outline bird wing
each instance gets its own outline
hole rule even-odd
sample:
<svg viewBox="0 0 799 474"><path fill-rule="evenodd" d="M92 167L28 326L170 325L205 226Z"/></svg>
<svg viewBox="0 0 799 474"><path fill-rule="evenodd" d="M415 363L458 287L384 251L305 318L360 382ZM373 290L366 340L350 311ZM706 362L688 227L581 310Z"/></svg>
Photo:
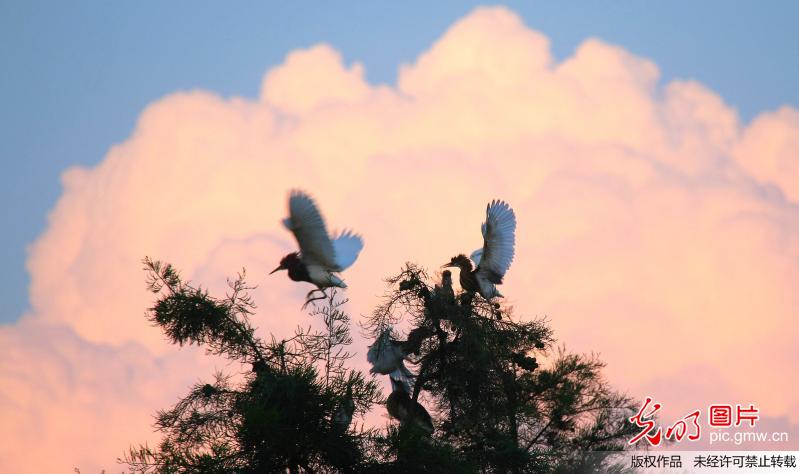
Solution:
<svg viewBox="0 0 799 474"><path fill-rule="evenodd" d="M380 340L378 339L377 341L368 347L367 354L367 361L373 366L373 371L377 370L374 367L377 363L379 359L381 352L381 348L382 349Z"/></svg>
<svg viewBox="0 0 799 474"><path fill-rule="evenodd" d="M306 264L316 264L328 269L336 269L337 265L334 247L327 232L325 224L321 214L310 196L299 190L292 190L289 199L289 216L283 220L284 226L293 233L299 245L301 257Z"/></svg>
<svg viewBox="0 0 799 474"><path fill-rule="evenodd" d="M354 263L363 247L363 241L361 237L349 230L345 230L332 241L337 267L337 271L342 271L349 267Z"/></svg>
<svg viewBox="0 0 799 474"><path fill-rule="evenodd" d="M370 372L375 373L387 374L393 372L403 365L402 361L405 356L401 349L400 345L391 339L391 327L383 331L368 349L367 354L367 360L372 366Z"/></svg>
<svg viewBox="0 0 799 474"><path fill-rule="evenodd" d="M486 220L482 225L482 231L484 239L484 245L482 249L474 252L472 256L479 253L478 258L479 263L478 274L493 283L500 284L504 275L510 266L514 256L516 219L514 212L508 204L503 201L494 200L487 207Z"/></svg>
<svg viewBox="0 0 799 474"><path fill-rule="evenodd" d="M394 371L389 374L390 379L392 383L392 389L395 389L395 384L400 385L408 395L412 390L412 386L414 382L414 376L412 372L403 364L402 362L399 367Z"/></svg>
<svg viewBox="0 0 799 474"><path fill-rule="evenodd" d="M483 253L483 248L480 248L476 250L470 255L470 259L474 262L475 266L479 266L480 263L482 259Z"/></svg>
<svg viewBox="0 0 799 474"><path fill-rule="evenodd" d="M391 327L388 327L380 333L373 344L369 346L367 353L367 361L373 365L376 364L381 354L388 350L390 346L390 341Z"/></svg>

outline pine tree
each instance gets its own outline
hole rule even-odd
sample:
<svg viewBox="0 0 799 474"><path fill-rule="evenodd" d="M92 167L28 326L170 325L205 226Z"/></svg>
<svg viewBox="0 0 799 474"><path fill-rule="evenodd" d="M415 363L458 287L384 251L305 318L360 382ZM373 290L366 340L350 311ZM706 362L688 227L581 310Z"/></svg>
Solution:
<svg viewBox="0 0 799 474"><path fill-rule="evenodd" d="M349 317L341 308L346 301L333 294L310 315L316 326L298 327L291 339L263 341L249 321L255 309L243 273L229 283L230 292L219 299L183 280L173 266L145 258L149 289L159 297L147 316L176 345L202 345L208 353L239 362L248 369L236 374L216 374L212 382L196 384L173 408L157 413L156 428L164 436L158 447L138 446L120 460L136 473L227 472L564 472L608 470L602 459L585 453L622 450L634 427L625 420L635 411L631 399L613 391L600 376L603 365L596 357L571 354L557 347L545 320L520 321L510 309L469 293L454 294L448 272L436 286L422 268L409 264L390 280L383 301L364 322L362 330L376 338L388 329L399 340L395 327L405 326L409 332L403 343L416 376L409 396L432 415L433 432L419 424L390 422L386 427L365 428L357 418L387 402L377 387L382 381L346 367L352 356L346 349L352 342Z"/></svg>
<svg viewBox="0 0 799 474"><path fill-rule="evenodd" d="M376 337L386 329L406 321L410 322L409 341L414 333L428 335L409 357L418 370L411 398L423 401L434 416L437 431L425 450L418 450L417 433L403 433L401 427L383 439L394 448L384 460L387 465L397 465L397 473L411 467L415 471L441 472L440 457L432 455L433 446L453 454L446 462L465 472L504 472L591 471L611 469L596 452L622 450L634 429L627 419L634 411L632 400L612 390L601 377L602 363L595 357L567 353L563 348L553 348L554 339L544 320L518 321L509 309L470 293L454 294L448 272L440 285L432 286L425 271L409 263L400 274L388 280L389 288L382 304L371 315L365 327ZM415 451L401 449L407 443L414 444ZM429 459L419 458L418 452L426 452Z"/></svg>
<svg viewBox="0 0 799 474"><path fill-rule="evenodd" d="M168 339L178 345L195 344L205 347L209 354L223 356L252 369L241 374L216 374L213 383L197 384L173 408L158 413L155 426L164 437L156 449L145 446L134 448L121 460L134 472L182 473L187 472L227 473L236 472L333 472L357 470L364 462L372 431L350 426L353 415L367 413L380 398L376 382L365 378L363 374L346 368L344 363L352 356L345 348L352 342L349 330L349 318L340 308L346 302L332 293L325 306L311 313L322 322L323 330L298 328L292 338L265 342L256 335L250 321L254 307L243 273L229 283L230 289L225 298L218 299L184 281L171 265L145 259L149 290L161 296L149 312L150 321L161 327Z"/></svg>

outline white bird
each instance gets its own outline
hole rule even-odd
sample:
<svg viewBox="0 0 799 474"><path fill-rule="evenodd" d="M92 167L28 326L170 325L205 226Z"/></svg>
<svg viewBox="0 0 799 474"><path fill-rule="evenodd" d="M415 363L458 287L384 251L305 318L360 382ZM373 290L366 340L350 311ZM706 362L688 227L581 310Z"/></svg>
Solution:
<svg viewBox="0 0 799 474"><path fill-rule="evenodd" d="M324 289L332 287L346 288L347 286L342 279L334 274L344 270L354 263L363 247L363 239L350 231L345 231L331 239L328 233L322 216L312 198L308 194L294 189L290 194L288 203L289 216L282 221L284 226L293 233L300 248L299 252L292 252L281 259L280 264L271 274L283 269L288 270L289 278L294 281L305 281L316 285L317 289L311 290L306 296L306 301L304 306L313 301L328 297ZM310 296L317 291L323 295L314 299Z"/></svg>
<svg viewBox="0 0 799 474"><path fill-rule="evenodd" d="M402 384L406 392L410 393L412 384L414 377L413 373L404 365L404 359L409 355L403 348L404 342L391 339L391 328L389 327L382 332L373 344L369 346L367 354L367 361L373 365L369 373L378 374L387 374L398 383Z"/></svg>
<svg viewBox="0 0 799 474"><path fill-rule="evenodd" d="M486 215L486 220L481 227L484 243L483 247L474 251L471 255L471 260L462 254L453 257L450 262L441 267L458 267L460 271L459 282L464 291L471 292L477 292L487 300L503 296L497 289L496 285L501 284L504 276L510 266L514 256L516 219L514 212L506 202L494 200L487 206Z"/></svg>

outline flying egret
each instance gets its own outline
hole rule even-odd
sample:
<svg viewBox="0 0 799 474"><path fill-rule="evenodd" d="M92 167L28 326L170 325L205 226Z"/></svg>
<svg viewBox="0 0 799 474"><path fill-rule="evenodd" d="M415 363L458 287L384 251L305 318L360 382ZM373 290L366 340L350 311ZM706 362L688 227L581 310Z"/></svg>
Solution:
<svg viewBox="0 0 799 474"><path fill-rule="evenodd" d="M462 254L453 257L450 262L441 267L458 267L460 271L459 282L464 291L472 293L477 292L487 300L504 296L497 290L496 285L501 284L504 276L510 266L514 256L516 219L514 212L506 202L494 200L487 206L486 219L481 228L484 241L483 247L473 252L469 258Z"/></svg>
<svg viewBox="0 0 799 474"><path fill-rule="evenodd" d="M312 198L307 194L298 190L292 190L288 200L289 216L281 222L295 237L299 246L299 252L292 252L281 259L280 265L269 274L282 270L287 270L290 280L310 282L318 287L306 295L304 307L313 301L326 298L325 288L334 287L346 288L344 281L335 274L344 270L354 263L363 247L363 242L360 236L348 230L331 239L328 233L322 216ZM317 291L321 292L322 296L310 298Z"/></svg>

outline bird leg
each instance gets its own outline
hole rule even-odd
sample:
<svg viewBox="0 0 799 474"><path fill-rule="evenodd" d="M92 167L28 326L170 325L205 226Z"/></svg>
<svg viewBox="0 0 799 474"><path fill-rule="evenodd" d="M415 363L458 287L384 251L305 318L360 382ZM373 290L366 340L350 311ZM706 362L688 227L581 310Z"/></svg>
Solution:
<svg viewBox="0 0 799 474"><path fill-rule="evenodd" d="M312 289L306 296L306 300L301 309L304 310L308 305L314 301L322 299L326 299L328 297L324 290L320 289ZM312 297L310 296L316 292L321 292L322 296L311 298Z"/></svg>

